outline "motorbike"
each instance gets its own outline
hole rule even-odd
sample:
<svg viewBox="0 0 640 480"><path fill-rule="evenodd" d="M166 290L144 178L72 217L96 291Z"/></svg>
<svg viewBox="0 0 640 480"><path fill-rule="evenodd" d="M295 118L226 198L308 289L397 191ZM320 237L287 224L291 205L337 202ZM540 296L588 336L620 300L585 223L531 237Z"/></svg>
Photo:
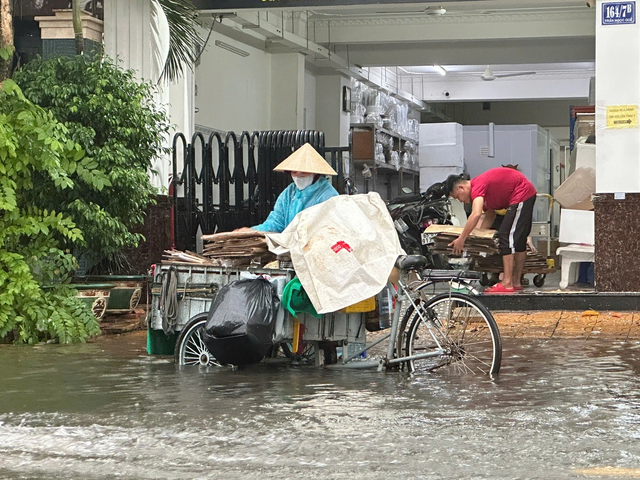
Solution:
<svg viewBox="0 0 640 480"><path fill-rule="evenodd" d="M451 206L444 182L438 182L429 187L424 193L407 193L393 199L388 203L387 208L390 213L399 236L400 243L407 254L421 254L431 261L431 268L444 269L450 268L447 257L443 255L430 253L428 245L428 238L423 236L424 229L433 224L453 224Z"/></svg>

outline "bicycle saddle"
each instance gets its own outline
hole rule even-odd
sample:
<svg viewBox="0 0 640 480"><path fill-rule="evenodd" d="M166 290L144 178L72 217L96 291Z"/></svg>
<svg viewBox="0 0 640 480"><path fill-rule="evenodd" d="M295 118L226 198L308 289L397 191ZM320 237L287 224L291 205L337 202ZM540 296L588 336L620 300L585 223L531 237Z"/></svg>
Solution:
<svg viewBox="0 0 640 480"><path fill-rule="evenodd" d="M427 265L428 261L425 256L419 255L409 255L398 257L395 265L397 269L404 270L417 270L421 269Z"/></svg>

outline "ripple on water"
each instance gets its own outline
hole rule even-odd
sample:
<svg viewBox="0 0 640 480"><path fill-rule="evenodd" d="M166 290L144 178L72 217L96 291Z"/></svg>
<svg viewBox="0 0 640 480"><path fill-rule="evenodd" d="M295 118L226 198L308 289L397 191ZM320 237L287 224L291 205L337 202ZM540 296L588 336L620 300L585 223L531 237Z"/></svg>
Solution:
<svg viewBox="0 0 640 480"><path fill-rule="evenodd" d="M639 386L640 352L638 346L592 341L530 341L506 339L502 374L494 379L475 377L454 378L437 375L409 376L396 372L339 371L300 367L261 365L244 369L178 369L164 359L142 356L115 359L88 346L77 349L0 349L0 478L108 478L116 471L121 478L351 478L576 478L576 470L610 465L622 468L640 467L640 392Z"/></svg>

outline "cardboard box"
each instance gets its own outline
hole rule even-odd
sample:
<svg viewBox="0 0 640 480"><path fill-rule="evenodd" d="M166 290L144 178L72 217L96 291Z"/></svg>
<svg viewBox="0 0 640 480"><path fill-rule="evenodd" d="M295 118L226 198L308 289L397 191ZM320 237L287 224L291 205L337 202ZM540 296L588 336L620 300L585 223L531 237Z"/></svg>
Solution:
<svg viewBox="0 0 640 480"><path fill-rule="evenodd" d="M574 127L574 138L577 139L583 137L587 137L592 134L595 134L595 113L579 113L576 115L576 119Z"/></svg>
<svg viewBox="0 0 640 480"><path fill-rule="evenodd" d="M562 208L560 214L559 237L558 241L562 243L577 244L594 245L595 234L594 219L594 211L566 209Z"/></svg>
<svg viewBox="0 0 640 480"><path fill-rule="evenodd" d="M461 143L457 145L420 145L419 150L419 167L436 167L443 166L464 167L464 147Z"/></svg>
<svg viewBox="0 0 640 480"><path fill-rule="evenodd" d="M454 145L463 143L463 129L462 125L454 122L448 122L446 123L426 123L420 125L419 134L419 145Z"/></svg>
<svg viewBox="0 0 640 480"><path fill-rule="evenodd" d="M596 144L589 144L584 142L585 139L580 139L576 144L576 155L575 170L583 167L587 167L595 170L596 166L595 162L596 148Z"/></svg>
<svg viewBox="0 0 640 480"><path fill-rule="evenodd" d="M463 168L459 167L420 167L420 191L423 192L427 190L432 184L439 182L444 182L450 174L459 174L463 173Z"/></svg>
<svg viewBox="0 0 640 480"><path fill-rule="evenodd" d="M575 170L555 191L554 197L562 207L566 209L583 210L591 210L594 208L591 200L591 195L595 193L595 169L588 167L582 167Z"/></svg>
<svg viewBox="0 0 640 480"><path fill-rule="evenodd" d="M548 258L552 258L556 267L560 266L559 260L559 256L556 254L557 250L560 246L560 242L557 240L551 240L550 244L551 246L549 256ZM538 239L536 246L539 254L546 258L548 253L547 250L547 239Z"/></svg>

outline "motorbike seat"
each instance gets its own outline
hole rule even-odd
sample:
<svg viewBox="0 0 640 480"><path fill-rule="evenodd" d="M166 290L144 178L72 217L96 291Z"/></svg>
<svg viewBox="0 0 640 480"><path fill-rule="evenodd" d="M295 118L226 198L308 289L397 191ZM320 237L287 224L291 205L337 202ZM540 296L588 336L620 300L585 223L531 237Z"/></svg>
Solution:
<svg viewBox="0 0 640 480"><path fill-rule="evenodd" d="M419 270L425 267L428 262L427 258L421 255L409 255L405 256L400 256L396 261L396 267L401 270Z"/></svg>

